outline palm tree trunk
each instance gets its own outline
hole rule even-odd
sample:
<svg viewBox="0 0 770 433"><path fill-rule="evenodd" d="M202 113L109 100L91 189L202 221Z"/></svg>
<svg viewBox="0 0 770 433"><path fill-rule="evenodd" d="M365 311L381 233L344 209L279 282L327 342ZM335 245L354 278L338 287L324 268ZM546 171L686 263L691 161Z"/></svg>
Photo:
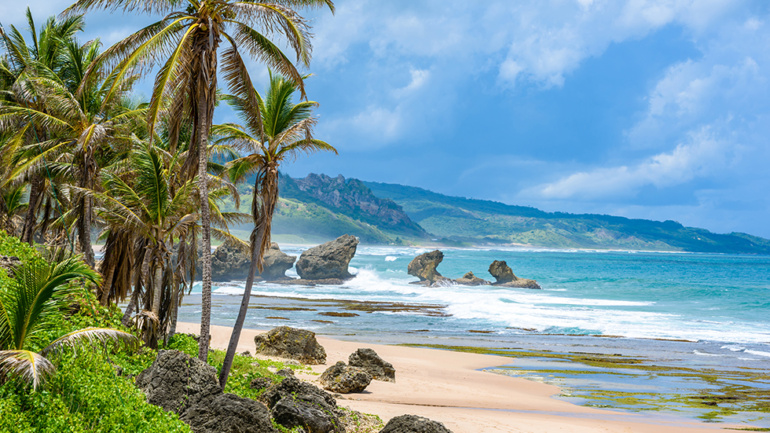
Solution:
<svg viewBox="0 0 770 433"><path fill-rule="evenodd" d="M198 175L201 215L202 249L201 266L202 272L201 325L198 356L200 360L207 362L209 346L211 309L211 247L210 212L208 199L207 168L207 148L209 128L209 105L207 99L214 96L207 90L204 97L199 97L198 105L199 129Z"/></svg>
<svg viewBox="0 0 770 433"><path fill-rule="evenodd" d="M236 350L247 312L252 288L258 264L262 259L263 254L261 249L262 241L265 235L265 224L261 224L259 227L255 227L251 237L251 261L249 271L245 285L242 301L236 321L234 325L227 351L219 377L220 387L224 390L226 385Z"/></svg>
<svg viewBox="0 0 770 433"><path fill-rule="evenodd" d="M29 204L22 231L21 241L32 245L34 236L35 226L37 222L37 212L42 196L45 181L40 175L34 175L30 181L31 185L29 197Z"/></svg>
<svg viewBox="0 0 770 433"><path fill-rule="evenodd" d="M79 219L78 230L80 249L84 256L84 260L89 266L94 267L95 265L95 258L93 248L91 242L91 207L90 198L83 196L81 204L81 214Z"/></svg>
<svg viewBox="0 0 770 433"><path fill-rule="evenodd" d="M138 299L140 292L138 285L134 286L134 293L132 294L130 302L127 306L123 316L121 322L124 326L129 327L131 322L131 318L134 310L135 310L138 303Z"/></svg>

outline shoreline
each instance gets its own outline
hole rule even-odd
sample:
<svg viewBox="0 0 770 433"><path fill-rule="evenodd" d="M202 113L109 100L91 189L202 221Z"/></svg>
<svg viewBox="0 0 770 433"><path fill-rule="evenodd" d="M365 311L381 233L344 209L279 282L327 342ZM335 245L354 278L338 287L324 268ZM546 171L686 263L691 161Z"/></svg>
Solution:
<svg viewBox="0 0 770 433"><path fill-rule="evenodd" d="M559 431L585 433L620 431L638 433L710 432L735 426L727 424L705 424L684 419L590 408L553 398L562 391L556 386L481 370L512 363L515 358L500 356L340 340L318 335L318 341L327 351L326 365L311 366L313 373L298 372L298 377L311 382L317 381L318 375L338 361L346 361L349 354L361 347L370 347L396 368L396 383L373 381L363 393L344 395L337 403L351 409L378 415L386 422L392 417L409 413L426 417L442 422L455 433L529 432L540 433ZM230 327L211 325L211 348L226 350L231 331ZM263 330L243 329L237 352L254 351L253 338ZM199 323L179 322L177 332L199 334Z"/></svg>

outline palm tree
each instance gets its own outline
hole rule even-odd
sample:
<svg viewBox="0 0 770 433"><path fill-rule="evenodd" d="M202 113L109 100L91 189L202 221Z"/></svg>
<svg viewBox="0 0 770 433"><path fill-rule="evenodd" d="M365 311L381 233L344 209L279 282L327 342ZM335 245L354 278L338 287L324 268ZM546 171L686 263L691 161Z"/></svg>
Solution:
<svg viewBox="0 0 770 433"><path fill-rule="evenodd" d="M157 74L148 114L148 121L151 138L158 116L166 116L172 131L177 130L182 118L188 117L193 120L193 139L185 166L185 171L191 179L197 168L200 198L203 252L202 263L202 311L199 354L201 360L207 360L211 301L211 239L207 184L208 140L213 117L217 85L217 66L219 45L224 39L230 46L222 52L223 71L231 91L240 88L252 89L251 81L240 52L240 48L289 77L303 90L301 76L293 64L273 42L256 28L261 28L265 34L281 33L302 63L308 66L311 54L309 27L306 21L294 11L292 7L327 6L333 11L332 0L101 0L77 0L64 14L100 7L165 15L161 20L138 31L105 51L102 60L115 67L113 74L116 83L110 91L117 91L121 77L133 70L149 67L160 56L170 55ZM171 101L166 110L162 110L164 100Z"/></svg>
<svg viewBox="0 0 770 433"><path fill-rule="evenodd" d="M31 384L34 390L43 383L55 370L54 364L45 356L69 346L74 346L93 341L117 341L133 346L138 340L131 334L113 329L103 328L88 328L71 332L52 341L39 353L29 349L31 337L49 332L51 321L67 309L71 301L70 296L83 288L75 282L82 280L97 283L100 277L78 257L72 256L67 258L59 257L50 263L31 261L26 263L15 271L15 284L0 288L0 382L10 378L16 378Z"/></svg>
<svg viewBox="0 0 770 433"><path fill-rule="evenodd" d="M254 227L250 237L251 262L242 301L220 375L220 386L225 387L248 307L252 286L257 270L262 271L264 252L269 249L272 217L278 198L278 167L286 158L295 158L301 153L312 153L318 151L336 151L330 144L312 137L312 130L317 121L312 115L312 109L318 105L315 101L305 101L294 104L291 99L298 88L297 83L280 75L270 73L270 85L265 99L252 87L232 96L227 96L226 100L234 107L245 125L226 124L214 127L212 131L218 138L217 143L228 143L248 154L229 163L229 176L234 183L243 180L246 175L256 173L252 204L252 216Z"/></svg>

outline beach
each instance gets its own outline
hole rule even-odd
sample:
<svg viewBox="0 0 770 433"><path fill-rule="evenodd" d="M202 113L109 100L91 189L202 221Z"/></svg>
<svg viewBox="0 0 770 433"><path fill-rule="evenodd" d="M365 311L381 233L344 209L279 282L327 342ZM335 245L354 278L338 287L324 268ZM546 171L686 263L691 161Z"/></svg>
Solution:
<svg viewBox="0 0 770 433"><path fill-rule="evenodd" d="M318 340L327 352L326 365L311 366L314 374L298 372L298 377L317 384L318 375L338 361L347 361L349 354L362 347L372 348L384 359L393 364L396 370L396 383L373 381L363 393L349 394L338 400L339 405L355 410L380 416L386 422L393 417L404 414L414 414L442 422L455 433L526 432L531 433L572 432L578 433L615 432L643 433L708 432L726 428L725 424L712 425L701 423L583 407L553 398L560 392L558 387L524 379L495 374L479 369L512 363L512 358L441 350L344 341L319 335ZM211 348L225 350L230 339L231 327L211 326ZM237 351L254 353L254 337L265 330L243 329ZM179 323L177 332L199 334L199 323Z"/></svg>

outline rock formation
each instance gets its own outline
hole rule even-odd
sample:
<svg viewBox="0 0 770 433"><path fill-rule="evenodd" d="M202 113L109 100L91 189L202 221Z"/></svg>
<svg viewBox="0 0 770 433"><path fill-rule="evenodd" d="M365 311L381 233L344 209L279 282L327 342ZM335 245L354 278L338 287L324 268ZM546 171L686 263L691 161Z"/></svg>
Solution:
<svg viewBox="0 0 770 433"><path fill-rule="evenodd" d="M282 280L289 278L285 274L286 271L292 268L296 259L296 256L292 256L282 252L277 243L273 242L270 248L264 255L263 271L260 275L261 279L269 281Z"/></svg>
<svg viewBox="0 0 770 433"><path fill-rule="evenodd" d="M289 428L302 427L307 433L344 433L345 431L337 415L336 400L328 393L308 383L303 382L293 377L288 377L278 384L272 386L265 391L260 398L270 409L275 421L285 427Z"/></svg>
<svg viewBox="0 0 770 433"><path fill-rule="evenodd" d="M145 392L149 403L159 406L165 410L177 413L182 421L186 422L195 433L235 432L252 433L279 433L272 425L268 410L263 404L231 394L225 394L219 386L215 368L182 352L171 350L161 350L152 365L137 376L136 385Z"/></svg>
<svg viewBox="0 0 770 433"><path fill-rule="evenodd" d="M408 265L408 274L419 278L419 282L428 285L439 283L448 279L442 276L436 269L443 259L443 253L438 250L422 254L414 258Z"/></svg>
<svg viewBox="0 0 770 433"><path fill-rule="evenodd" d="M340 360L335 365L328 368L320 377L320 381L324 388L329 391L343 394L361 392L368 386L373 377L363 369L358 367L349 366Z"/></svg>
<svg viewBox="0 0 770 433"><path fill-rule="evenodd" d="M381 433L453 433L441 423L425 418L414 415L404 415L392 418L380 432Z"/></svg>
<svg viewBox="0 0 770 433"><path fill-rule="evenodd" d="M227 241L220 246L216 248L212 254L212 281L246 280L250 266L250 255L247 250L231 241ZM270 249L265 252L263 272L257 277L268 281L287 279L285 272L293 266L296 257L281 252L277 243L272 243ZM202 274L199 261L196 265L196 279L200 279ZM174 262L176 262L176 256L178 252L178 246L174 248ZM202 250L198 247L198 257L202 256Z"/></svg>
<svg viewBox="0 0 770 433"><path fill-rule="evenodd" d="M490 285L491 283L474 275L473 272L467 272L463 277L455 280L456 283L462 285L476 286L483 285Z"/></svg>
<svg viewBox="0 0 770 433"><path fill-rule="evenodd" d="M542 289L535 280L519 278L512 273L512 270L505 261L500 261L496 260L489 265L489 273L496 278L496 282L492 284L498 286L523 288L538 289Z"/></svg>
<svg viewBox="0 0 770 433"><path fill-rule="evenodd" d="M326 361L326 353L323 347L316 341L315 332L282 326L273 329L267 333L260 334L255 337L256 353L260 353L267 356L273 356L294 359L306 364L324 364Z"/></svg>
<svg viewBox="0 0 770 433"><path fill-rule="evenodd" d="M349 365L355 367L361 368L371 375L374 380L395 382L395 370L392 364L382 359L373 349L367 348L359 348L358 350L349 356Z"/></svg>
<svg viewBox="0 0 770 433"><path fill-rule="evenodd" d="M10 278L13 278L15 274L15 268L21 265L21 261L18 257L12 256L0 256L0 269L3 269Z"/></svg>
<svg viewBox="0 0 770 433"><path fill-rule="evenodd" d="M356 237L349 235L343 235L333 241L311 248L302 253L296 265L297 274L304 280L343 279L353 278L348 271L348 266L356 251L356 247L359 241Z"/></svg>

